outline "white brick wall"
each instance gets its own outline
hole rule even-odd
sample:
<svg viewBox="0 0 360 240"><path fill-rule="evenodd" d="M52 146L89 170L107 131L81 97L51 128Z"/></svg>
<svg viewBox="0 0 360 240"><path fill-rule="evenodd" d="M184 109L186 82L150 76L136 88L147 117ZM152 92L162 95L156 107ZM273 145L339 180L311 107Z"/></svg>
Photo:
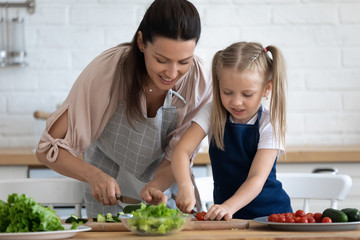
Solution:
<svg viewBox="0 0 360 240"><path fill-rule="evenodd" d="M203 28L201 37L196 53L205 59L210 66L211 58L216 51L236 41L259 41L265 45L274 44L282 49L287 60L289 81L288 102L288 145L360 144L360 0L193 0L201 15ZM36 0L36 13L30 16L23 8L18 11L25 19L27 58L29 65L24 68L9 67L0 69L0 147L10 147L35 146L45 122L33 119L32 115L35 110L53 111L58 103L63 101L79 73L100 52L121 42L130 41L145 11L151 0L52 0ZM16 9L10 9L9 15L15 16Z"/></svg>

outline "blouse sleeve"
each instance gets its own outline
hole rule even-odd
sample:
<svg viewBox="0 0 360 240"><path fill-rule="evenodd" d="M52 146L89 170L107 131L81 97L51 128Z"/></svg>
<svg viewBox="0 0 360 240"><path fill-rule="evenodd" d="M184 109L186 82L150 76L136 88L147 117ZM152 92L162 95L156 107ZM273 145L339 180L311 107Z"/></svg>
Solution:
<svg viewBox="0 0 360 240"><path fill-rule="evenodd" d="M175 105L177 110L177 127L174 131L170 132L167 136L169 143L165 151L165 158L170 161L173 151L179 140L186 130L190 125L193 119L203 106L204 107L212 98L212 94L211 79L203 61L199 58L195 56L193 65L190 69L183 80L179 84L175 86L176 90L179 94L185 98L186 104L177 98L173 99L173 105ZM191 157L193 158L199 150L200 145Z"/></svg>
<svg viewBox="0 0 360 240"><path fill-rule="evenodd" d="M50 115L46 123L46 127L41 137L41 142L37 148L38 152L48 152L46 157L48 161L52 162L56 161L58 154L58 148L60 147L65 149L75 156L77 156L85 151L93 141L97 139L105 127L106 124L117 107L119 100L119 81L114 81L115 70L121 55L125 51L123 47L114 47L104 52L94 59L83 71L78 77L65 101L55 112ZM49 134L49 130L61 115L67 111L68 115L68 125L67 132L64 139L55 139Z"/></svg>

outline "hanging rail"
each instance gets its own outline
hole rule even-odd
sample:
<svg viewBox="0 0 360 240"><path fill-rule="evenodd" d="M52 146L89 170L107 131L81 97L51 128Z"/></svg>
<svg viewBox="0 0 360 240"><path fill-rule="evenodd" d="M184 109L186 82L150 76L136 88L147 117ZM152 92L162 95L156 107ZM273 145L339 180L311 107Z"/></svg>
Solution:
<svg viewBox="0 0 360 240"><path fill-rule="evenodd" d="M35 0L27 0L24 2L0 2L0 8L27 8L27 10L29 14L33 14L35 11Z"/></svg>

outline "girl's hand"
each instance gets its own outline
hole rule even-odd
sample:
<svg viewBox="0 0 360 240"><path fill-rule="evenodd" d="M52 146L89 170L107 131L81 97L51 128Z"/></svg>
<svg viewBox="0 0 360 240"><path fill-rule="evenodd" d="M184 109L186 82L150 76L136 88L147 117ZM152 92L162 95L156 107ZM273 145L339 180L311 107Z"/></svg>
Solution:
<svg viewBox="0 0 360 240"><path fill-rule="evenodd" d="M140 194L141 198L148 204L151 205L157 205L161 203L167 203L167 196L160 190L147 184L141 191Z"/></svg>
<svg viewBox="0 0 360 240"><path fill-rule="evenodd" d="M224 204L222 204L220 205L216 204L212 206L204 217L204 220L219 220L223 219L227 221L232 219L232 214L233 214L228 206Z"/></svg>
<svg viewBox="0 0 360 240"><path fill-rule="evenodd" d="M193 185L191 183L191 185L184 187L179 187L178 193L176 197L176 205L179 209L181 211L184 213L191 213L192 209L193 210L196 203L196 202Z"/></svg>
<svg viewBox="0 0 360 240"><path fill-rule="evenodd" d="M104 205L113 205L118 204L118 200L116 198L116 194L121 194L120 188L115 179L98 169L96 169L92 175L92 178L89 179L88 184L90 185L91 193L92 191L92 196L98 201Z"/></svg>

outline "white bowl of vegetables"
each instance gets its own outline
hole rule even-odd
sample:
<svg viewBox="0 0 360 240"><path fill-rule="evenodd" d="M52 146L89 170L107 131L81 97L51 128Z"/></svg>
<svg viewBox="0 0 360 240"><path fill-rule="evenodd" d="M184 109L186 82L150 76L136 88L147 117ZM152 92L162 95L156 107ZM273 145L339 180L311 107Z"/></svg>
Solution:
<svg viewBox="0 0 360 240"><path fill-rule="evenodd" d="M119 216L121 222L125 225L127 229L139 235L144 235L148 236L157 235L166 235L174 233L182 230L184 226L191 218L189 215L181 213L178 209L171 209L166 207L163 203L156 206L152 205L147 205L142 203L140 208L134 211L129 214L123 214Z"/></svg>

